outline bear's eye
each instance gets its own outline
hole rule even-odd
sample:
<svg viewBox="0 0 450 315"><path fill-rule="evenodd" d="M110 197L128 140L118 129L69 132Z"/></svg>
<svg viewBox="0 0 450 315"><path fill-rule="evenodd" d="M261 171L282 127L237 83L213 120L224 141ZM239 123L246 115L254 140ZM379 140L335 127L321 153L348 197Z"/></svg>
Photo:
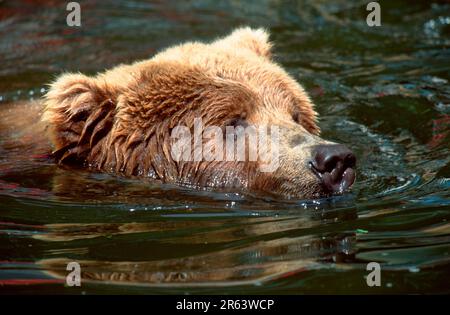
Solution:
<svg viewBox="0 0 450 315"><path fill-rule="evenodd" d="M236 118L231 120L226 124L226 126L235 127L242 126L240 127L246 128L248 126L248 122L244 119L240 118Z"/></svg>
<svg viewBox="0 0 450 315"><path fill-rule="evenodd" d="M296 123L300 124L300 113L297 111L292 114L292 118Z"/></svg>
<svg viewBox="0 0 450 315"><path fill-rule="evenodd" d="M244 119L240 118L236 118L231 120L226 123L223 129L223 133L224 139L227 139L227 137L231 136L235 138L236 139L240 133L244 132L244 129L248 126L248 122Z"/></svg>

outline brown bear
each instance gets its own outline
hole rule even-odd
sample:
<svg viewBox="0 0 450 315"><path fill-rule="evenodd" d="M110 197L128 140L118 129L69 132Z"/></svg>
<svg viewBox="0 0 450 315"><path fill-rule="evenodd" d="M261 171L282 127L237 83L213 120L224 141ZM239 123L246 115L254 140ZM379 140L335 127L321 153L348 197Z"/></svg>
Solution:
<svg viewBox="0 0 450 315"><path fill-rule="evenodd" d="M92 77L81 74L64 74L53 83L45 97L45 107L42 119L48 125L49 135L54 146L53 156L58 163L83 165L89 169L157 179L163 182L208 189L226 189L273 193L284 197L311 198L333 193L343 193L355 180L355 155L344 146L320 139L313 104L304 89L278 65L271 58L271 45L267 31L245 27L235 30L230 35L207 44L196 42L185 43L160 52L151 59L117 67ZM209 140L202 138L191 146L191 140L179 153L192 159L176 159L172 152L177 139L173 137L173 130L181 125L195 132L195 123L200 119L204 129L213 126L223 130L228 127L234 127L233 140L238 136L238 127L277 127L277 137L269 141L267 151L277 149L276 168L264 172L262 158L249 159L251 148L254 143L246 132L245 158L241 160L192 158L195 153L185 155L187 148L204 145ZM219 152L217 146L211 152ZM271 130L267 135L276 134Z"/></svg>

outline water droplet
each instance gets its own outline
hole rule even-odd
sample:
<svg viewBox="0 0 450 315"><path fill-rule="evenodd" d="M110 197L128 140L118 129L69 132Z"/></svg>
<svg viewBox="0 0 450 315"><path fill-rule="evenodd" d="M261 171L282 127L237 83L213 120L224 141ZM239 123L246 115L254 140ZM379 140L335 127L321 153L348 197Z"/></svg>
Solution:
<svg viewBox="0 0 450 315"><path fill-rule="evenodd" d="M407 270L409 270L409 272L415 273L420 272L420 268L413 266L415 267L411 267Z"/></svg>

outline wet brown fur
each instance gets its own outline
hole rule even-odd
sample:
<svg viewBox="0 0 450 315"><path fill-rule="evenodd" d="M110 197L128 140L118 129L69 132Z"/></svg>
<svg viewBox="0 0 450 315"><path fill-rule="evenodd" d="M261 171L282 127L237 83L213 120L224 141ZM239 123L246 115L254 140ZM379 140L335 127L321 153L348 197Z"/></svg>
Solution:
<svg viewBox="0 0 450 315"><path fill-rule="evenodd" d="M320 188L318 182L307 167L312 145L324 141L317 137L319 130L316 123L316 114L309 98L300 85L271 59L271 44L265 31L243 28L235 31L230 35L209 44L189 43L167 49L149 60L127 65L122 65L93 77L77 74L66 74L55 80L45 98L45 109L43 120L49 127L50 137L54 146L54 156L58 163L83 165L92 169L124 174L128 176L145 176L169 182L201 187L242 188L269 191L289 196L306 197L318 192ZM192 128L195 117L202 117L204 125L226 126L230 122L243 117L252 125L276 125L283 128L282 147L280 167L275 173L260 173L257 162L174 162L170 154L171 140L170 135L173 128L181 124ZM294 148L290 147L291 138L302 135L306 141Z"/></svg>

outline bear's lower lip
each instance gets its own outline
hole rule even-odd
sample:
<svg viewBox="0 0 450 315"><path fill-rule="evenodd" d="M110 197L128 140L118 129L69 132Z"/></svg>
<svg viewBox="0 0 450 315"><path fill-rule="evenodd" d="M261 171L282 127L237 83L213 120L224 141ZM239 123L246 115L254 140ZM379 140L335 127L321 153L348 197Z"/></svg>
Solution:
<svg viewBox="0 0 450 315"><path fill-rule="evenodd" d="M343 172L339 174L334 172L321 172L314 167L313 163L310 162L309 165L313 173L317 176L321 183L327 193L342 193L352 186L356 178L356 174L354 169L350 167L346 168Z"/></svg>
<svg viewBox="0 0 450 315"><path fill-rule="evenodd" d="M347 168L344 172L342 176L341 183L339 187L339 192L341 193L348 189L354 182L356 178L356 174L353 168Z"/></svg>

